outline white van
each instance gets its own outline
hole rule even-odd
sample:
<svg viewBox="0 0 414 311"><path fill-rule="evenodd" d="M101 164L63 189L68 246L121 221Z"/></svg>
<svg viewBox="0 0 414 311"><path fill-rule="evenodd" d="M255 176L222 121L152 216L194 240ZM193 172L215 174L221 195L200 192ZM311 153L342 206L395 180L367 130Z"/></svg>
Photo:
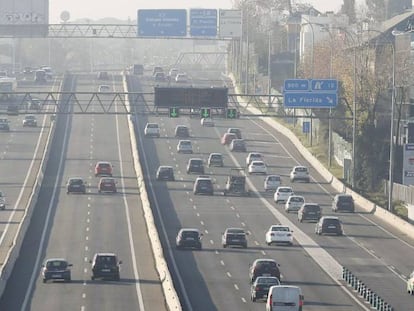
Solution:
<svg viewBox="0 0 414 311"><path fill-rule="evenodd" d="M304 300L300 287L295 286L283 285L278 285L270 287L268 294L266 305L266 311L302 311Z"/></svg>

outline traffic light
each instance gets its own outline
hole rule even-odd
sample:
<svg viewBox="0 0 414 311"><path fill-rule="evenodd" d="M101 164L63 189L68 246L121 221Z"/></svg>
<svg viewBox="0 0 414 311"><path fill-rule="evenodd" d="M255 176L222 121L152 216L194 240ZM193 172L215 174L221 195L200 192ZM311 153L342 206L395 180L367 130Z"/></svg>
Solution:
<svg viewBox="0 0 414 311"><path fill-rule="evenodd" d="M237 114L237 109L235 108L228 108L226 112L226 118L230 119L234 119L237 118L238 112Z"/></svg>
<svg viewBox="0 0 414 311"><path fill-rule="evenodd" d="M210 108L201 108L201 109L200 113L202 118L210 118L211 116L211 112Z"/></svg>
<svg viewBox="0 0 414 311"><path fill-rule="evenodd" d="M171 118L175 118L179 117L179 108L175 107L170 107L169 110L169 117Z"/></svg>

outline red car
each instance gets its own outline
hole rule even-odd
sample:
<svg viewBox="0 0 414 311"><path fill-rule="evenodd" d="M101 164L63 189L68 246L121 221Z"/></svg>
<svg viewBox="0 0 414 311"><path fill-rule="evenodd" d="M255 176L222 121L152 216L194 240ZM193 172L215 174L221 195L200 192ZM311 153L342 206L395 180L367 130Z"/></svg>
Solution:
<svg viewBox="0 0 414 311"><path fill-rule="evenodd" d="M100 179L98 186L98 192L100 193L105 192L109 192L116 193L117 191L116 182L114 178L108 177L104 177Z"/></svg>
<svg viewBox="0 0 414 311"><path fill-rule="evenodd" d="M237 134L231 133L226 133L222 136L221 140L221 144L225 145L229 145L233 140L237 138L236 135Z"/></svg>
<svg viewBox="0 0 414 311"><path fill-rule="evenodd" d="M104 161L100 161L96 163L95 168L95 177L100 176L112 176L112 164L109 162Z"/></svg>

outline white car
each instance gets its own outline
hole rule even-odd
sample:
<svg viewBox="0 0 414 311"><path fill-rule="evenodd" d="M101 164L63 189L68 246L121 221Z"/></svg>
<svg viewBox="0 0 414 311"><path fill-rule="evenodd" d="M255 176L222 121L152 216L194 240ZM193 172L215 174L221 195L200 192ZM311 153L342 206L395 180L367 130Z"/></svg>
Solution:
<svg viewBox="0 0 414 311"><path fill-rule="evenodd" d="M294 193L291 187L285 186L281 186L277 188L274 194L274 202L278 203L281 202L286 202L291 195L294 195Z"/></svg>
<svg viewBox="0 0 414 311"><path fill-rule="evenodd" d="M294 244L293 243L293 231L290 230L289 226L283 225L277 224L279 225L272 225L266 233L265 240L266 238L266 245L270 245L274 243L286 243L290 245Z"/></svg>
<svg viewBox="0 0 414 311"><path fill-rule="evenodd" d="M255 152L250 152L246 158L246 166L249 166L252 161L263 161L263 155L261 153Z"/></svg>
<svg viewBox="0 0 414 311"><path fill-rule="evenodd" d="M192 144L190 140L179 140L178 144L177 145L177 152L180 153L188 153L192 154L193 153Z"/></svg>
<svg viewBox="0 0 414 311"><path fill-rule="evenodd" d="M179 72L180 71L176 68L171 68L169 72L169 76L170 78L175 80L176 77Z"/></svg>
<svg viewBox="0 0 414 311"><path fill-rule="evenodd" d="M187 74L183 73L178 73L175 78L176 83L187 83L189 79L188 78Z"/></svg>
<svg viewBox="0 0 414 311"><path fill-rule="evenodd" d="M407 281L407 293L412 294L410 295L414 295L414 270L410 275L408 280Z"/></svg>
<svg viewBox="0 0 414 311"><path fill-rule="evenodd" d="M158 124L156 123L147 123L144 130L144 135L148 137L150 136L153 137L160 137L160 129Z"/></svg>
<svg viewBox="0 0 414 311"><path fill-rule="evenodd" d="M215 125L214 121L210 118L202 118L201 121L201 125L207 127L214 127Z"/></svg>
<svg viewBox="0 0 414 311"><path fill-rule="evenodd" d="M111 87L108 85L99 85L98 90L99 93L107 93L111 91Z"/></svg>
<svg viewBox="0 0 414 311"><path fill-rule="evenodd" d="M304 197L303 196L295 195L290 195L285 204L285 211L288 213L292 211L293 212L297 212L301 207L305 201Z"/></svg>
<svg viewBox="0 0 414 311"><path fill-rule="evenodd" d="M282 183L281 178L279 175L269 175L265 178L264 185L264 189L265 191L269 191L276 190L281 184Z"/></svg>
<svg viewBox="0 0 414 311"><path fill-rule="evenodd" d="M252 161L248 167L248 173L251 174L267 174L267 169L266 164L262 161Z"/></svg>
<svg viewBox="0 0 414 311"><path fill-rule="evenodd" d="M308 182L310 181L310 178L308 168L304 166L297 166L293 167L290 173L290 181L293 182L301 180L301 181Z"/></svg>

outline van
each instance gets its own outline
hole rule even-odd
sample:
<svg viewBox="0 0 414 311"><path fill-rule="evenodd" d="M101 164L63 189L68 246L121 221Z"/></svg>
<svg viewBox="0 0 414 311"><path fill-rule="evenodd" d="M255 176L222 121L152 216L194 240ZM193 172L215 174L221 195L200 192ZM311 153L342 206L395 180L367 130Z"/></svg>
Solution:
<svg viewBox="0 0 414 311"><path fill-rule="evenodd" d="M302 311L304 301L304 297L300 288L296 286L282 285L277 285L270 287L266 303L266 311Z"/></svg>

